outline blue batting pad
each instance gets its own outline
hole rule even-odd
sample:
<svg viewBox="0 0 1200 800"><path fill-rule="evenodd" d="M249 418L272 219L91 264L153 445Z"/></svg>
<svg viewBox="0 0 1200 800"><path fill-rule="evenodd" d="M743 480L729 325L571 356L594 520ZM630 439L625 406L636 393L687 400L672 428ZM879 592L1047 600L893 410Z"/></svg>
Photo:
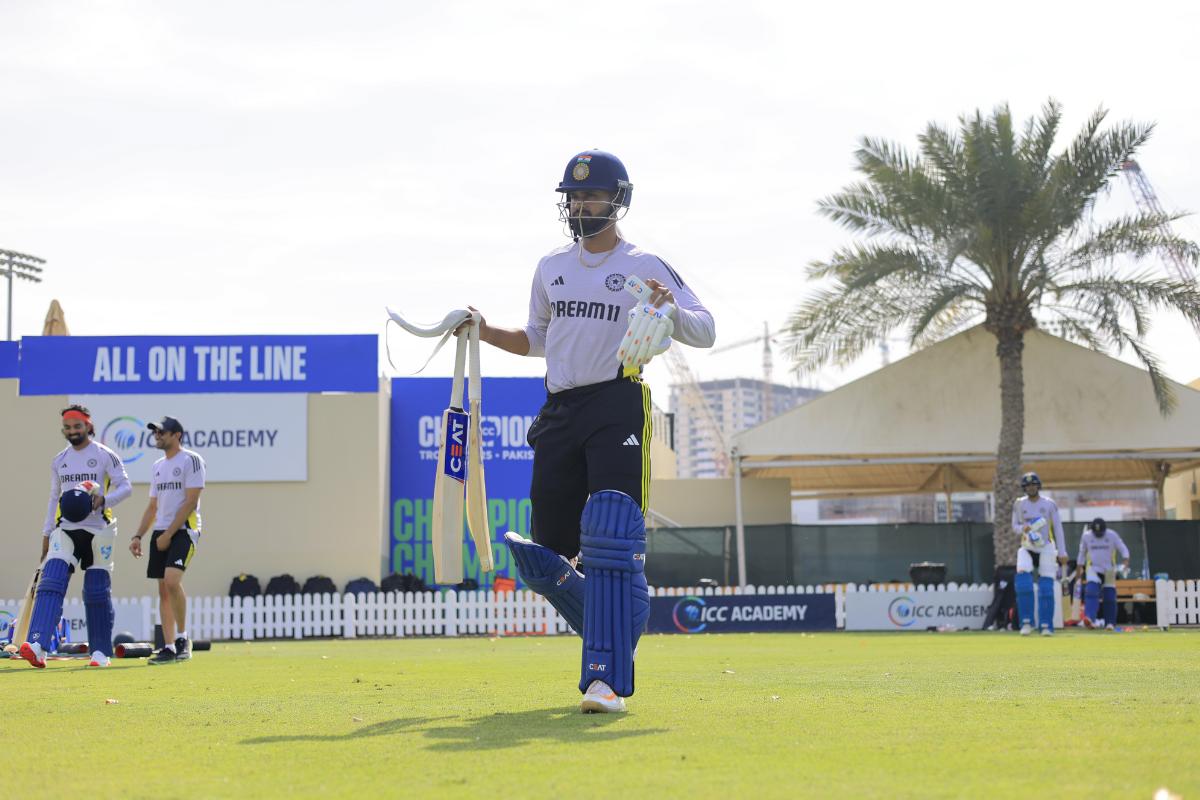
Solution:
<svg viewBox="0 0 1200 800"><path fill-rule="evenodd" d="M618 696L627 697L634 693L633 652L649 611L649 594L644 574L645 552L645 524L639 505L629 496L619 491L604 490L592 494L584 508L581 520L581 545L584 567L586 571L584 641L580 688L581 693L595 680L605 681Z"/></svg>
<svg viewBox="0 0 1200 800"><path fill-rule="evenodd" d="M115 615L111 597L111 580L109 571L105 568L88 568L84 574L83 595L87 625L89 646L92 651L99 651L112 658L112 632Z"/></svg>
<svg viewBox="0 0 1200 800"><path fill-rule="evenodd" d="M1038 608L1039 628L1053 628L1055 605L1055 579L1051 577L1041 576L1038 581Z"/></svg>
<svg viewBox="0 0 1200 800"><path fill-rule="evenodd" d="M1103 607L1103 617L1106 624L1115 625L1117 616L1117 588L1114 586L1105 586L1102 593Z"/></svg>
<svg viewBox="0 0 1200 800"><path fill-rule="evenodd" d="M1014 579L1014 585L1020 621L1021 625L1033 623L1034 605L1034 592L1033 577L1031 572L1017 572Z"/></svg>
<svg viewBox="0 0 1200 800"><path fill-rule="evenodd" d="M527 540L509 531L505 536L505 541L516 564L520 577L529 588L546 598L577 634L582 635L584 624L585 592L585 580L565 558L548 548Z"/></svg>
<svg viewBox="0 0 1200 800"><path fill-rule="evenodd" d="M1088 581L1084 588L1084 614L1086 618L1093 621L1097 619L1097 615L1100 603L1100 583L1093 581Z"/></svg>
<svg viewBox="0 0 1200 800"><path fill-rule="evenodd" d="M28 642L39 642L48 653L51 649L51 641L52 635L62 615L63 602L70 574L70 564L58 558L50 558L44 563L35 597L35 602L30 621Z"/></svg>

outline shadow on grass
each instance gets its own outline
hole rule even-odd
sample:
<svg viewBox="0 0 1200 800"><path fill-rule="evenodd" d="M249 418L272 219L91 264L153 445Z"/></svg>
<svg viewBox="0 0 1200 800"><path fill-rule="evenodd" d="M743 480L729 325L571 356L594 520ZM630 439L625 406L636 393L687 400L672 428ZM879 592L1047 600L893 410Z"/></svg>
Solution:
<svg viewBox="0 0 1200 800"><path fill-rule="evenodd" d="M431 728L423 733L427 739L439 740L426 749L437 751L449 751L511 748L542 740L554 740L566 742L592 742L611 741L666 732L661 728L631 728L632 718L623 714L582 714L574 707L557 707L511 713L500 712L491 715L464 720L461 724ZM612 727L624 723L619 730Z"/></svg>
<svg viewBox="0 0 1200 800"><path fill-rule="evenodd" d="M239 744L248 745L305 742L344 742L367 738L392 735L406 732L415 727L442 720L447 717L435 718L400 718L364 726L343 734L309 734L266 736L243 740Z"/></svg>

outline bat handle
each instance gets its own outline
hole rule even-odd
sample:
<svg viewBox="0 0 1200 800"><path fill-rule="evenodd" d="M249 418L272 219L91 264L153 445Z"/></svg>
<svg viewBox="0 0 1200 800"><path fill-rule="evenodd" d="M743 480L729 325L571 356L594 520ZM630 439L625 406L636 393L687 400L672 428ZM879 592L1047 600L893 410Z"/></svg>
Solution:
<svg viewBox="0 0 1200 800"><path fill-rule="evenodd" d="M472 406L480 402L481 398L480 336L479 328L480 318L479 314L475 312L472 316L473 323L469 329L469 366L468 399Z"/></svg>

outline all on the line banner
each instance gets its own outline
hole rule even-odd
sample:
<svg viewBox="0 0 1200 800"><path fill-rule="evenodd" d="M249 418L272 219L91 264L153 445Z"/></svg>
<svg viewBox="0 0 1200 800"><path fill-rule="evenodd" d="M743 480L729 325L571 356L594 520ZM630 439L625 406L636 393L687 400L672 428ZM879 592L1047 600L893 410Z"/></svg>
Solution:
<svg viewBox="0 0 1200 800"><path fill-rule="evenodd" d="M75 394L307 393L324 392L378 392L378 347L376 335L279 336L77 337L73 336L25 337L20 342L19 390L21 395Z"/></svg>

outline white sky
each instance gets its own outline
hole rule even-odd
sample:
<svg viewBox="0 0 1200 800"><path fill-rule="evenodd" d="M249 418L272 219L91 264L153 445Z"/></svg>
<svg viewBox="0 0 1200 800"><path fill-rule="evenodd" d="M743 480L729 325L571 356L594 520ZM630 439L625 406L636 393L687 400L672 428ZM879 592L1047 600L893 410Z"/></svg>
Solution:
<svg viewBox="0 0 1200 800"><path fill-rule="evenodd" d="M696 289L717 318L718 346L779 326L806 291L803 266L849 241L848 234L815 214L815 202L853 180L852 153L863 134L912 145L923 124L1007 101L1023 120L1052 95L1066 105L1068 136L1100 104L1116 118L1158 122L1158 131L1138 159L1168 208L1200 209L1200 166L1194 153L1200 110L1197 6L1180 3L856 3L710 2L504 3L490 2L7 2L0 7L0 246L47 258L45 283L16 285L15 333L38 334L50 299L60 299L74 334L380 333L387 303L424 322L438 319L453 306L473 303L497 324L523 324L532 273L538 257L564 241L556 220L554 188L575 151L595 146L620 155L635 185L633 208L622 228L630 239L664 255ZM1200 376L1200 343L1185 323L1163 318L1151 340L1171 377L1186 382ZM686 351L699 377L760 376L761 348L749 346L721 356ZM540 375L544 362L488 351L486 374ZM429 346L392 330L398 367L415 370ZM823 388L878 366L874 356L848 372L820 375ZM446 351L425 374L448 374L452 357ZM666 368L651 364L651 383L666 385ZM1111 201L1128 205L1128 188L1120 182ZM1200 239L1194 218L1179 230ZM787 379L777 355L776 379Z"/></svg>

